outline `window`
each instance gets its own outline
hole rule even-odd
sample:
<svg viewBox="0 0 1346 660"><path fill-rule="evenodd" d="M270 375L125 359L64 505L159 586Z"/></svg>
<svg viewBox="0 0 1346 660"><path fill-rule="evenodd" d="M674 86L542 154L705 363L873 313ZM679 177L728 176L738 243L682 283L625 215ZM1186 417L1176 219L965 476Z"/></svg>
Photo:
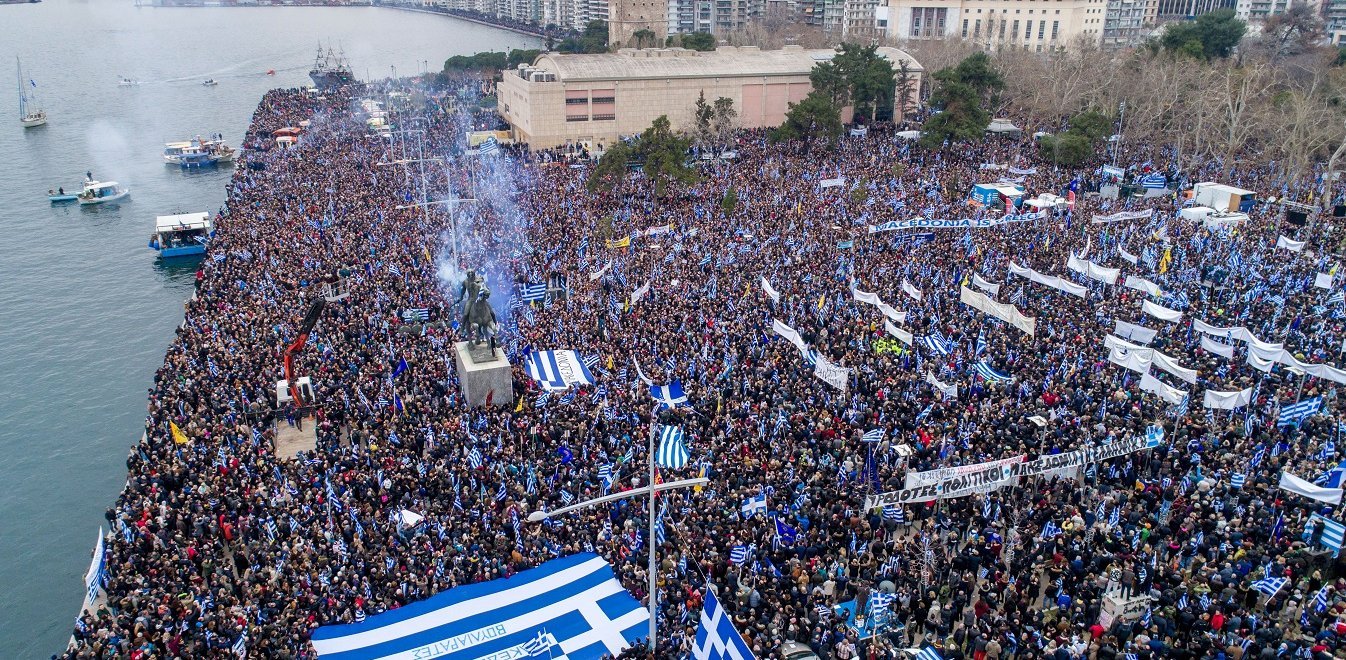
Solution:
<svg viewBox="0 0 1346 660"><path fill-rule="evenodd" d="M1047 21L1043 20L1039 22L1039 28L1037 38L1038 40L1042 40L1044 38L1046 26L1046 22Z"/></svg>
<svg viewBox="0 0 1346 660"><path fill-rule="evenodd" d="M566 105L587 105L589 99L585 98L566 98Z"/></svg>
<svg viewBox="0 0 1346 660"><path fill-rule="evenodd" d="M1002 19L999 23L998 38L1002 40L1004 39L1005 35L1006 21Z"/></svg>
<svg viewBox="0 0 1346 660"><path fill-rule="evenodd" d="M611 96L606 96L604 97L595 97L591 100L594 104L607 103L615 103L615 98Z"/></svg>
<svg viewBox="0 0 1346 660"><path fill-rule="evenodd" d="M1026 40L1031 39L1031 35L1032 31L1033 21L1030 20L1025 22L1024 39Z"/></svg>
<svg viewBox="0 0 1346 660"><path fill-rule="evenodd" d="M980 19L976 19L974 26L974 35L973 33L974 38L979 38L981 33L981 25L982 21Z"/></svg>
<svg viewBox="0 0 1346 660"><path fill-rule="evenodd" d="M615 120L615 114L594 114L591 119L595 121L606 120Z"/></svg>
<svg viewBox="0 0 1346 660"><path fill-rule="evenodd" d="M1017 37L1019 33L1020 21L1016 19L1013 22L1011 29L1011 38Z"/></svg>
<svg viewBox="0 0 1346 660"><path fill-rule="evenodd" d="M966 39L968 36L969 20L963 18L961 36Z"/></svg>
<svg viewBox="0 0 1346 660"><path fill-rule="evenodd" d="M1058 39L1059 33L1059 21L1053 21L1051 35L1051 39L1054 41Z"/></svg>
<svg viewBox="0 0 1346 660"><path fill-rule="evenodd" d="M589 119L588 115L582 115L572 116L568 115L566 118L566 122L571 122L588 121Z"/></svg>

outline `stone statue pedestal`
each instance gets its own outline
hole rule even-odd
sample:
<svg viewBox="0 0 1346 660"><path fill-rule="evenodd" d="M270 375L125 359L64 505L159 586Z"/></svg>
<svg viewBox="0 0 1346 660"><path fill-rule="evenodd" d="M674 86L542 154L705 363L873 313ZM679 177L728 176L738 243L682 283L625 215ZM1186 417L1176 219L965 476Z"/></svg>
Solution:
<svg viewBox="0 0 1346 660"><path fill-rule="evenodd" d="M474 347L470 342L456 342L455 347L455 362L459 378L461 391L468 406L473 407L484 406L489 395L493 406L513 405L512 375L511 366L502 348L498 347L493 359L488 344L484 343Z"/></svg>

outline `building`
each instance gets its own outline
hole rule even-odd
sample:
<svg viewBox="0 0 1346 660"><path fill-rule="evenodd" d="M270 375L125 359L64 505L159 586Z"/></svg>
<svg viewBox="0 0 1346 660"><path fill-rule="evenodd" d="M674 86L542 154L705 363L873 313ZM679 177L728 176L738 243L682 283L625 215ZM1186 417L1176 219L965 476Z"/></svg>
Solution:
<svg viewBox="0 0 1346 660"><path fill-rule="evenodd" d="M988 49L1017 48L1039 52L1065 48L1078 39L1101 44L1108 0L889 0L889 4L879 9L887 11L886 21L887 37L895 39L935 39L959 37L976 41Z"/></svg>
<svg viewBox="0 0 1346 660"><path fill-rule="evenodd" d="M674 130L685 130L694 125L693 110L696 99L703 93L709 102L723 96L732 99L741 128L772 127L782 122L790 102L800 101L812 90L808 75L815 65L836 55L831 49L807 50L795 45L764 52L755 47L723 47L707 53L681 49L624 49L614 54L570 55L543 53L532 63L507 72L497 87L498 110L510 126L514 139L537 148L548 148L571 143L598 148L644 130L660 115L667 115ZM905 60L916 79L909 107L915 107L923 69L909 54L894 48L882 47L877 51L895 65Z"/></svg>
<svg viewBox="0 0 1346 660"><path fill-rule="evenodd" d="M842 7L842 38L849 40L864 40L875 39L883 36L878 27L878 18L879 0L844 0Z"/></svg>
<svg viewBox="0 0 1346 660"><path fill-rule="evenodd" d="M1107 0L1100 45L1105 48L1124 48L1139 45L1148 32L1146 25L1146 16L1151 2L1144 0Z"/></svg>
<svg viewBox="0 0 1346 660"><path fill-rule="evenodd" d="M1324 10L1326 24L1325 29L1332 45L1341 45L1346 44L1346 0L1328 0Z"/></svg>
<svg viewBox="0 0 1346 660"><path fill-rule="evenodd" d="M742 29L751 21L761 15L765 3L761 0L666 0L667 10L667 26L668 34L679 34L697 32L703 32L720 35Z"/></svg>
<svg viewBox="0 0 1346 660"><path fill-rule="evenodd" d="M668 0L609 0L609 41L620 46L662 46L668 33ZM653 34L645 42L637 44L636 33L644 31Z"/></svg>
<svg viewBox="0 0 1346 660"><path fill-rule="evenodd" d="M1236 0L1159 0L1155 17L1157 21L1172 20L1186 18L1191 18L1220 9L1236 9Z"/></svg>

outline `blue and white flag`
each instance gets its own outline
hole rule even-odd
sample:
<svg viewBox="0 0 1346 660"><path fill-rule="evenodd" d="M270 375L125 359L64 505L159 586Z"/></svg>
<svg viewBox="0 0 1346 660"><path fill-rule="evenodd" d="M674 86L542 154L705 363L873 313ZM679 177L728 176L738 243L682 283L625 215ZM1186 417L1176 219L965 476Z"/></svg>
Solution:
<svg viewBox="0 0 1346 660"><path fill-rule="evenodd" d="M1233 473L1230 478L1230 484L1233 489L1242 489L1246 483L1246 475L1240 472L1238 473Z"/></svg>
<svg viewBox="0 0 1346 660"><path fill-rule="evenodd" d="M85 576L86 586L86 603L92 605L96 600L100 589L103 585L107 578L105 538L100 525L98 535L92 558L90 567Z"/></svg>
<svg viewBox="0 0 1346 660"><path fill-rule="evenodd" d="M952 350L948 342L941 333L935 332L934 334L921 337L918 339L927 349L941 356L947 356L951 354Z"/></svg>
<svg viewBox="0 0 1346 660"><path fill-rule="evenodd" d="M526 369L530 377L539 383L545 390L564 390L573 385L595 385L595 379L583 362L578 352L573 350L555 350L553 351L539 351L528 354L526 361Z"/></svg>
<svg viewBox="0 0 1346 660"><path fill-rule="evenodd" d="M1281 408L1277 420L1277 426L1299 425L1304 420L1320 411L1322 404L1322 397L1314 397L1314 398L1301 401Z"/></svg>
<svg viewBox="0 0 1346 660"><path fill-rule="evenodd" d="M666 408L674 408L680 405L688 405L688 398L684 392L682 385L679 381L673 381L666 385L651 385L650 390L652 397Z"/></svg>
<svg viewBox="0 0 1346 660"><path fill-rule="evenodd" d="M367 618L361 623L321 626L310 637L318 657L324 660L359 660L394 657L469 660L486 657L509 658L543 657L592 660L615 655L646 634L650 613L623 589L607 562L591 552L553 560L509 578L457 587L416 603Z"/></svg>
<svg viewBox="0 0 1346 660"><path fill-rule="evenodd" d="M750 517L758 513L765 515L768 509L766 500L766 496L764 493L745 499L741 507L741 513L745 518Z"/></svg>
<svg viewBox="0 0 1346 660"><path fill-rule="evenodd" d="M659 441L656 453L656 464L662 467L673 469L679 469L685 466L690 458L690 454L683 440L683 432L681 427L667 425L660 428Z"/></svg>
<svg viewBox="0 0 1346 660"><path fill-rule="evenodd" d="M934 647L929 644L926 644L913 656L912 660L944 660L943 656Z"/></svg>
<svg viewBox="0 0 1346 660"><path fill-rule="evenodd" d="M1044 526L1040 537L1045 540L1053 538L1062 534L1062 530L1053 520L1049 520Z"/></svg>
<svg viewBox="0 0 1346 660"><path fill-rule="evenodd" d="M696 660L755 660L755 656L738 631L734 628L732 619L719 603L713 592L708 590L702 612L700 621L692 651L692 657Z"/></svg>
<svg viewBox="0 0 1346 660"><path fill-rule="evenodd" d="M1161 173L1155 172L1143 177L1140 181L1141 185L1147 189L1162 189L1166 187L1167 183L1167 179L1165 175Z"/></svg>
<svg viewBox="0 0 1346 660"><path fill-rule="evenodd" d="M520 295L525 302L537 302L545 300L547 292L547 288L545 284L539 283L535 284L529 283L521 286Z"/></svg>
<svg viewBox="0 0 1346 660"><path fill-rule="evenodd" d="M1013 382L1013 378L992 368L985 360L976 362L975 367L977 374L987 381L994 382Z"/></svg>
<svg viewBox="0 0 1346 660"><path fill-rule="evenodd" d="M403 311L402 316L404 320L409 322L414 321L429 321L429 308L409 308Z"/></svg>
<svg viewBox="0 0 1346 660"><path fill-rule="evenodd" d="M496 153L499 149L499 144L497 140L494 136L486 137L486 140L478 146L478 155L488 155Z"/></svg>
<svg viewBox="0 0 1346 660"><path fill-rule="evenodd" d="M747 546L742 545L738 545L731 548L730 557L730 562L733 564L741 565L747 562L749 555L749 550Z"/></svg>
<svg viewBox="0 0 1346 660"><path fill-rule="evenodd" d="M1312 602L1314 611L1320 613L1326 610L1329 606L1328 599L1328 591L1330 588L1330 583L1324 583L1320 589L1315 595Z"/></svg>
<svg viewBox="0 0 1346 660"><path fill-rule="evenodd" d="M1277 593L1289 583L1290 579L1287 577L1267 577L1256 581L1252 584L1253 588L1270 598L1274 597Z"/></svg>
<svg viewBox="0 0 1346 660"><path fill-rule="evenodd" d="M874 443L881 442L884 438L884 428L875 428L864 433L862 437L862 441L868 443Z"/></svg>
<svg viewBox="0 0 1346 660"><path fill-rule="evenodd" d="M777 536L781 543L792 545L798 540L798 533L796 529L780 520L779 518L775 518L774 522Z"/></svg>

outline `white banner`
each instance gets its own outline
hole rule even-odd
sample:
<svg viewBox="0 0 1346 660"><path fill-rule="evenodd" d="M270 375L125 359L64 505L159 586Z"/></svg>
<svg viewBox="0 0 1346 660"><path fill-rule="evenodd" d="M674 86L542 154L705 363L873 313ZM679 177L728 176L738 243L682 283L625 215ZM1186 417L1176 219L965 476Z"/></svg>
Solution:
<svg viewBox="0 0 1346 660"><path fill-rule="evenodd" d="M1012 470L1011 465L1024 463L1025 455L982 463L907 474L903 488L910 490L928 486L937 486L941 497L952 498L980 492L989 492L1012 484L1019 476Z"/></svg>
<svg viewBox="0 0 1346 660"><path fill-rule="evenodd" d="M885 319L884 324L885 329L888 333L909 346L912 344L913 338L911 333L895 326L891 321Z"/></svg>
<svg viewBox="0 0 1346 660"><path fill-rule="evenodd" d="M838 177L831 179L824 179L820 180L820 188L825 189L833 187L839 187L845 185L845 177Z"/></svg>
<svg viewBox="0 0 1346 660"><path fill-rule="evenodd" d="M589 274L589 280L594 281L599 279L612 267L612 262L608 262L599 270L595 272Z"/></svg>
<svg viewBox="0 0 1346 660"><path fill-rule="evenodd" d="M1282 472L1279 484L1280 488L1312 499L1334 505L1341 503L1344 489L1339 488L1324 488L1302 479L1288 472Z"/></svg>
<svg viewBox="0 0 1346 660"><path fill-rule="evenodd" d="M957 384L946 384L937 379L932 372L927 372L925 379L929 383L946 399L957 399L958 395Z"/></svg>
<svg viewBox="0 0 1346 660"><path fill-rule="evenodd" d="M1163 293L1161 288L1156 284L1142 277L1131 275L1125 277L1123 286L1149 294L1156 297L1162 297Z"/></svg>
<svg viewBox="0 0 1346 660"><path fill-rule="evenodd" d="M1247 358L1247 363L1255 369L1264 373L1270 373L1276 363L1272 360L1266 360L1259 357L1253 352L1249 351Z"/></svg>
<svg viewBox="0 0 1346 660"><path fill-rule="evenodd" d="M633 307L648 293L651 283L647 282L632 293L630 297L630 306Z"/></svg>
<svg viewBox="0 0 1346 660"><path fill-rule="evenodd" d="M1329 290L1332 288L1334 276L1332 274L1320 272L1316 274L1314 284L1315 287Z"/></svg>
<svg viewBox="0 0 1346 660"><path fill-rule="evenodd" d="M770 284L763 275L761 278L761 284L764 291L775 303L779 303L779 294Z"/></svg>
<svg viewBox="0 0 1346 660"><path fill-rule="evenodd" d="M1152 215L1152 210L1141 211L1121 212L1105 216L1093 215L1091 222L1093 224L1106 224L1130 220L1149 219Z"/></svg>
<svg viewBox="0 0 1346 660"><path fill-rule="evenodd" d="M1143 374L1139 384L1141 390L1156 394L1161 399L1170 404L1177 404L1181 402L1188 392L1171 387L1157 379L1147 372Z"/></svg>
<svg viewBox="0 0 1346 660"><path fill-rule="evenodd" d="M777 319L772 322L772 330L790 342L805 356L808 354L809 348L806 342L804 342L798 332L780 320Z"/></svg>
<svg viewBox="0 0 1346 660"><path fill-rule="evenodd" d="M911 229L973 229L990 228L1004 224L1033 221L1045 216L1043 212L1032 212L1028 213L1010 214L1002 216L977 219L937 220L919 218L903 221L894 220L877 225L871 225L867 228L869 233L875 233Z"/></svg>
<svg viewBox="0 0 1346 660"><path fill-rule="evenodd" d="M850 376L850 370L846 368L830 363L827 359L819 354L816 359L814 375L840 391L844 394L847 390Z"/></svg>
<svg viewBox="0 0 1346 660"><path fill-rule="evenodd" d="M1104 345L1111 350L1109 361L1142 374L1148 373L1151 364L1178 377L1188 383L1195 384L1197 372L1179 365L1174 359L1155 349L1132 344L1112 335L1107 335L1104 340Z"/></svg>
<svg viewBox="0 0 1346 660"><path fill-rule="evenodd" d="M1055 276L1049 276L1030 269L1021 267L1014 263L1008 265L1009 273L1023 277L1037 283L1054 288L1069 294L1078 296L1082 298L1086 296L1088 289L1082 286Z"/></svg>
<svg viewBox="0 0 1346 660"><path fill-rule="evenodd" d="M1252 387L1240 391L1224 392L1216 392L1209 389L1205 391L1203 404L1205 408L1232 410L1248 405L1251 401Z"/></svg>
<svg viewBox="0 0 1346 660"><path fill-rule="evenodd" d="M974 273L972 280L973 285L983 290L992 296L998 296L1001 286L1000 284L993 284L981 278L978 274Z"/></svg>
<svg viewBox="0 0 1346 660"><path fill-rule="evenodd" d="M1190 384L1196 384L1197 378L1197 371L1184 367L1178 364L1176 360L1157 350L1153 350L1153 362L1154 366L1167 372Z"/></svg>
<svg viewBox="0 0 1346 660"><path fill-rule="evenodd" d="M1121 270L1114 268L1106 268L1071 254L1066 265L1068 269L1086 276L1091 279L1111 285L1115 285Z"/></svg>
<svg viewBox="0 0 1346 660"><path fill-rule="evenodd" d="M1148 344L1152 342L1157 334L1157 330L1152 329L1120 320L1115 321L1115 334L1122 337L1144 344Z"/></svg>
<svg viewBox="0 0 1346 660"><path fill-rule="evenodd" d="M999 303L980 292L975 291L963 285L960 289L960 302L1000 319L1031 336L1035 335L1035 319L1024 316L1014 305Z"/></svg>
<svg viewBox="0 0 1346 660"><path fill-rule="evenodd" d="M1200 343L1201 348L1213 354L1232 359L1234 351L1234 346L1216 341L1212 337L1202 334Z"/></svg>
<svg viewBox="0 0 1346 660"><path fill-rule="evenodd" d="M922 301L923 295L921 291L917 289L904 278L902 282L902 290L917 301Z"/></svg>
<svg viewBox="0 0 1346 660"><path fill-rule="evenodd" d="M1277 248L1283 248L1295 252L1301 252L1306 244L1306 241L1296 241L1288 238L1282 235L1278 239L1276 245Z"/></svg>
<svg viewBox="0 0 1346 660"><path fill-rule="evenodd" d="M90 566L85 576L86 586L86 604L91 605L95 602L102 583L102 579L106 563L106 552L105 539L101 525L98 530L98 535Z"/></svg>
<svg viewBox="0 0 1346 660"><path fill-rule="evenodd" d="M906 319L906 312L899 312L880 299L876 293L863 292L857 289L852 289L853 298L858 301L867 303L876 306L889 319L896 323L904 323Z"/></svg>
<svg viewBox="0 0 1346 660"><path fill-rule="evenodd" d="M1177 323L1181 320L1182 313L1156 304L1147 300L1142 304L1142 311L1161 320Z"/></svg>
<svg viewBox="0 0 1346 660"><path fill-rule="evenodd" d="M1118 249L1120 258L1134 265L1139 261L1137 256L1126 251L1124 247L1119 245Z"/></svg>

